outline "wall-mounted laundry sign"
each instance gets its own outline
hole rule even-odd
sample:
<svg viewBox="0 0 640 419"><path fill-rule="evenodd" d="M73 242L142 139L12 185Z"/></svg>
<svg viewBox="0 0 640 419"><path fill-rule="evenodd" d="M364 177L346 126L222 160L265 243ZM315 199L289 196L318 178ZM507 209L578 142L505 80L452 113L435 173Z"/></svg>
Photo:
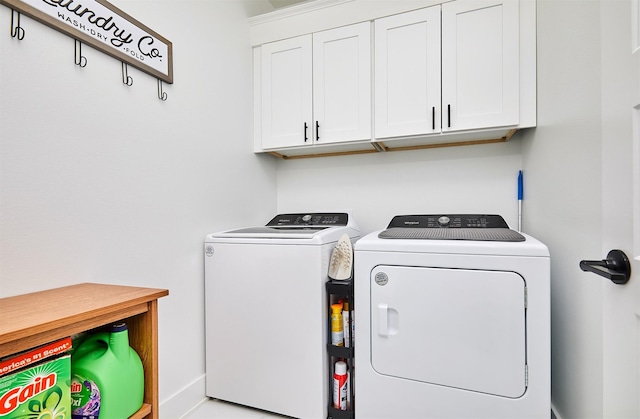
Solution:
<svg viewBox="0 0 640 419"><path fill-rule="evenodd" d="M0 3L31 17L69 36L87 44L109 55L135 67L168 83L173 83L172 43L108 2L103 0L0 0Z"/></svg>

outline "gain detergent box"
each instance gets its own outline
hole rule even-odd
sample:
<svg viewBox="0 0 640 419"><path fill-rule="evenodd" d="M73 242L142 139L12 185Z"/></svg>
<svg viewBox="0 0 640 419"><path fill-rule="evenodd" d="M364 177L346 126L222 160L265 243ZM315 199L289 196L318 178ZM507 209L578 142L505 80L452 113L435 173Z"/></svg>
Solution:
<svg viewBox="0 0 640 419"><path fill-rule="evenodd" d="M44 362L38 363L5 376L0 377L0 419L71 419L70 396L71 367L70 355L63 355Z"/></svg>

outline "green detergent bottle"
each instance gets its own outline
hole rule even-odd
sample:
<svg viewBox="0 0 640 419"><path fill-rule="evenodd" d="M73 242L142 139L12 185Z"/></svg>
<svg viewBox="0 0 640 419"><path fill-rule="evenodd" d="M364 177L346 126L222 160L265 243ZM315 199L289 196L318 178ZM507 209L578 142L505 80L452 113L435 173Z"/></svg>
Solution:
<svg viewBox="0 0 640 419"><path fill-rule="evenodd" d="M128 330L126 324L120 323L112 326L110 332L98 332L86 338L73 352L71 363L71 407L73 419L123 419L129 417L139 410L143 403L144 391L144 372L140 358L133 348L129 346Z"/></svg>

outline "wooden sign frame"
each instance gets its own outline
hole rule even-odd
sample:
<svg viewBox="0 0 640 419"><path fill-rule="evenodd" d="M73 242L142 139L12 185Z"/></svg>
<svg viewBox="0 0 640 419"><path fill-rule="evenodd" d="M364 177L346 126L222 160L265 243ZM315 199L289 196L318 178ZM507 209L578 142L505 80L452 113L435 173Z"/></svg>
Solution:
<svg viewBox="0 0 640 419"><path fill-rule="evenodd" d="M0 4L7 6L100 51L168 83L173 83L173 68L172 43L113 5L104 0L0 0Z"/></svg>

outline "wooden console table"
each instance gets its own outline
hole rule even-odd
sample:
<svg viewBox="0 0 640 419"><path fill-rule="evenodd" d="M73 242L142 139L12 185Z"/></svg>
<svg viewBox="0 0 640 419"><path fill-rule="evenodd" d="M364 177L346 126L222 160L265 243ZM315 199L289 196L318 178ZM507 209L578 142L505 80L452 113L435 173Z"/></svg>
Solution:
<svg viewBox="0 0 640 419"><path fill-rule="evenodd" d="M120 321L126 321L129 331L130 345L135 349L141 358L145 374L144 405L132 418L137 419L159 419L158 374L157 299L168 295L168 290L125 286L85 283L60 288L0 299L0 358L26 350L52 341Z"/></svg>

